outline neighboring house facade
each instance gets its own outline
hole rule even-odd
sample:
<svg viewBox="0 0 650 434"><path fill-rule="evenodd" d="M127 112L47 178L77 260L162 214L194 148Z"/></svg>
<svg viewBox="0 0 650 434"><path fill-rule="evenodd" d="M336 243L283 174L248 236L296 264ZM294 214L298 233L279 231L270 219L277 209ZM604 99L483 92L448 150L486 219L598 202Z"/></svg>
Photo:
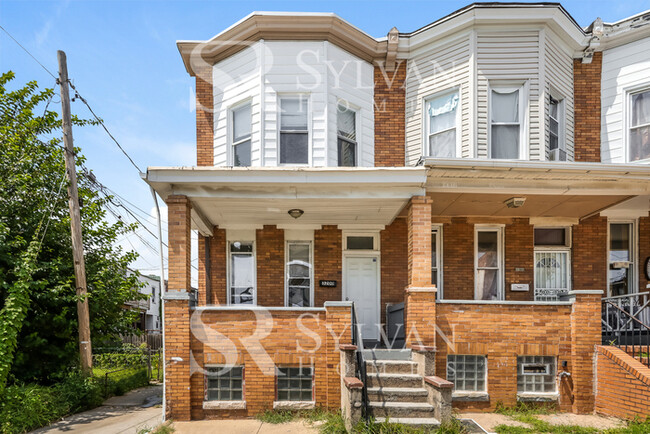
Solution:
<svg viewBox="0 0 650 434"><path fill-rule="evenodd" d="M592 412L596 406L594 358L601 340L601 298L643 292L648 284L644 259L650 255L650 179L648 130L650 126L649 28L643 15L613 25L599 22L583 30L559 4L473 4L409 34L392 29L385 38L374 38L332 14L298 13L253 13L210 40L177 43L187 70L197 81L197 166L148 169L145 180L165 199L169 208L169 287L165 296L167 413L176 420L251 416L269 408L342 407L348 416L358 413L357 400L369 401L368 412L380 417L447 418L450 398L455 408L485 410L526 400L555 402L563 411ZM199 231L199 305L189 309L191 230ZM361 345L394 348L367 352L356 363L353 356ZM407 351L396 352L394 342L403 342ZM370 374L359 376L367 361Z"/></svg>
<svg viewBox="0 0 650 434"><path fill-rule="evenodd" d="M139 289L140 293L148 297L145 299L127 303L127 305L140 311L140 318L138 322L138 328L147 333L160 333L162 329L161 310L161 297L162 295L159 276L139 274L137 279L142 285ZM133 273L130 269L127 273L131 274Z"/></svg>

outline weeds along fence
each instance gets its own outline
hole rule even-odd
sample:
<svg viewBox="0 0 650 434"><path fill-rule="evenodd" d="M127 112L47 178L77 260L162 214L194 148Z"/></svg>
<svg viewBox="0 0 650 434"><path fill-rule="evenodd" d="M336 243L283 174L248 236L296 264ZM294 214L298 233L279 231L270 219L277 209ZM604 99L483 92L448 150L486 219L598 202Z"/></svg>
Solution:
<svg viewBox="0 0 650 434"><path fill-rule="evenodd" d="M136 346L140 346L145 343L147 347L154 350L158 350L162 348L162 333L157 332L155 333L145 333L137 335L136 334L126 335L120 335L121 342L124 344Z"/></svg>
<svg viewBox="0 0 650 434"><path fill-rule="evenodd" d="M137 347L130 345L125 345L121 347L102 347L94 348L93 361L93 369L94 375L102 380L105 395L120 395L131 389L143 386L152 381L160 382L162 378L162 351L148 348L144 346Z"/></svg>

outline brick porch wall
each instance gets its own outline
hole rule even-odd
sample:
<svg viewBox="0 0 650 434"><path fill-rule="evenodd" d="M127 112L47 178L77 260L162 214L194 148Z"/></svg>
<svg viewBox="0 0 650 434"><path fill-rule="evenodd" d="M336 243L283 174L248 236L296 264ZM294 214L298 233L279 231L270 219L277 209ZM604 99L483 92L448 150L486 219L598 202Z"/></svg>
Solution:
<svg viewBox="0 0 650 434"><path fill-rule="evenodd" d="M259 305L266 306L284 306L285 302L284 297L284 273L285 263L284 240L284 230L279 229L275 226L269 226L265 225L262 230L256 230L257 284L257 301Z"/></svg>
<svg viewBox="0 0 650 434"><path fill-rule="evenodd" d="M573 226L572 261L573 288L578 289L594 289L606 291L608 286L607 267L607 217L593 216Z"/></svg>
<svg viewBox="0 0 650 434"><path fill-rule="evenodd" d="M407 223L405 218L397 218L393 223L380 232L381 262L381 320L385 325L386 317L386 304L392 304L404 302L404 288L408 285L407 266Z"/></svg>
<svg viewBox="0 0 650 434"><path fill-rule="evenodd" d="M325 301L330 301L341 300L342 295L342 232L335 226L329 226L325 225L319 230L315 230L314 235L314 274L315 306L323 306ZM336 280L338 284L335 288L320 288L318 285L319 280Z"/></svg>

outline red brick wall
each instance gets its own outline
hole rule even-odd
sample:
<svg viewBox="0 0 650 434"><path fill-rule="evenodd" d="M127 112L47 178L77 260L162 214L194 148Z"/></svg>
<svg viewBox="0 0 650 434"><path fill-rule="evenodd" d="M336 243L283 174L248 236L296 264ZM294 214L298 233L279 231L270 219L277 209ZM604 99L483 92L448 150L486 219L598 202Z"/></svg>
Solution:
<svg viewBox="0 0 650 434"><path fill-rule="evenodd" d="M209 297L207 293L208 287L211 287L208 281L209 276L208 275L209 266L206 262L208 257L206 254L207 247L211 240L209 238L199 234L198 237L198 306L205 306Z"/></svg>
<svg viewBox="0 0 650 434"><path fill-rule="evenodd" d="M381 260L381 321L385 324L385 309L387 304L401 303L404 299L404 290L408 284L407 267L407 228L406 219L402 218L396 218L393 223L380 232Z"/></svg>
<svg viewBox="0 0 650 434"><path fill-rule="evenodd" d="M408 285L414 287L431 286L431 198L427 196L416 196L411 198L407 216L408 244Z"/></svg>
<svg viewBox="0 0 650 434"><path fill-rule="evenodd" d="M586 290L590 289L607 291L607 217L593 216L573 226L572 267L573 285L573 289L580 290Z"/></svg>
<svg viewBox="0 0 650 434"><path fill-rule="evenodd" d="M639 266L639 292L644 292L647 290L646 285L650 283L650 281L646 278L645 263L646 258L650 257L650 217L641 217L639 220L638 230Z"/></svg>
<svg viewBox="0 0 650 434"><path fill-rule="evenodd" d="M505 294L507 300L518 300L523 301L534 300L534 227L529 224L529 220L524 218L514 218L511 224L505 225ZM529 292L523 292L511 291L511 283L525 284L529 284Z"/></svg>
<svg viewBox="0 0 650 434"><path fill-rule="evenodd" d="M342 296L341 294L342 282L342 232L335 226L329 226L325 225L319 230L315 230L314 235L314 270L315 292L315 307L323 306L324 301L340 301ZM337 288L320 288L318 285L319 280L337 280Z"/></svg>
<svg viewBox="0 0 650 434"><path fill-rule="evenodd" d="M212 304L218 305L223 304L227 304L227 251L226 230L215 227L213 230L213 236L210 242L211 256L210 254L211 264L211 277L212 291L210 300Z"/></svg>
<svg viewBox="0 0 650 434"><path fill-rule="evenodd" d="M466 218L452 218L450 223L443 224L443 282L444 298L448 299L469 300L474 299L474 225L468 222Z"/></svg>
<svg viewBox="0 0 650 434"><path fill-rule="evenodd" d="M575 161L592 162L601 162L600 146L601 140L600 136L601 120L601 88L602 52L595 52L591 64L583 64L580 59L574 59L574 93L575 127L574 131L575 153Z"/></svg>
<svg viewBox="0 0 650 434"><path fill-rule="evenodd" d="M601 330L601 304L602 294L596 293L594 294L581 294L577 296L577 301L572 305L571 324L571 331L572 337L571 341L572 361L571 380L574 392L572 406L572 411L581 414L594 412L594 382L595 378L594 365L594 353L596 346L600 344L602 339Z"/></svg>
<svg viewBox="0 0 650 434"><path fill-rule="evenodd" d="M633 419L638 417L643 420L650 415L650 369L616 347L604 346L599 346L597 350L597 385L595 409L599 413L620 418Z"/></svg>
<svg viewBox="0 0 650 434"><path fill-rule="evenodd" d="M213 97L212 74L212 68L208 67L204 67L196 71L196 128L197 150L197 166L212 166L214 163L213 118Z"/></svg>
<svg viewBox="0 0 650 434"><path fill-rule="evenodd" d="M406 76L406 61L403 61L394 72L388 72L376 65L374 71L375 134L374 147L376 167L403 167L405 163L405 88L404 83Z"/></svg>
<svg viewBox="0 0 650 434"><path fill-rule="evenodd" d="M285 264L284 245L284 231L273 226L269 226L265 225L262 230L256 230L256 237L257 275L257 304L264 306L284 306L284 268Z"/></svg>

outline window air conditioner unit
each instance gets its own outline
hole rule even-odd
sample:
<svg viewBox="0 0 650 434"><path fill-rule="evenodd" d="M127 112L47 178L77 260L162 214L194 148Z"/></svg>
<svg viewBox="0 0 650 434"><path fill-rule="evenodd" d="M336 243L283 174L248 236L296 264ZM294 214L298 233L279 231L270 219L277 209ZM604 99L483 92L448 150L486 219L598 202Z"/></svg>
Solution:
<svg viewBox="0 0 650 434"><path fill-rule="evenodd" d="M567 156L566 151L563 150L558 148L559 149L554 149L549 151L549 160L552 161L565 161L567 160Z"/></svg>

